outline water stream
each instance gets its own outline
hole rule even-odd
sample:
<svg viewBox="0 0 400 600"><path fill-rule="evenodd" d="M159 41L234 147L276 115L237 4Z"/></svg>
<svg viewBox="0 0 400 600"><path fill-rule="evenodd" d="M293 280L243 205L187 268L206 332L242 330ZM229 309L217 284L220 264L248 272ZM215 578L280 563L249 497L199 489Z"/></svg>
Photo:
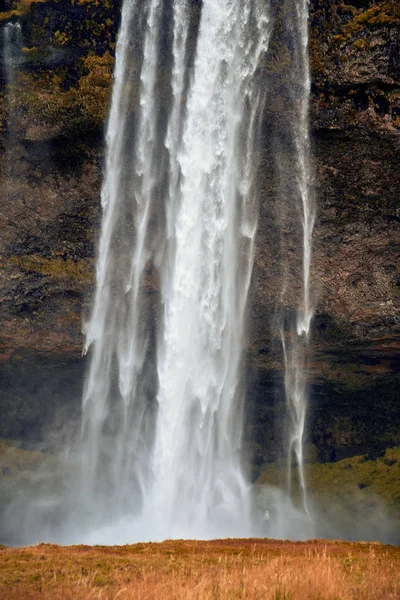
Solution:
<svg viewBox="0 0 400 600"><path fill-rule="evenodd" d="M97 538L103 536L97 524L109 523L104 534L138 539L174 537L209 537L250 534L250 495L241 464L242 416L243 406L242 357L246 303L251 276L258 208L253 189L256 150L265 92L257 68L268 47L269 31L268 3L261 0L204 0L201 6L187 0L170 2L125 0L118 44L111 114L108 125L106 175L102 193L103 219L97 267L97 285L93 311L86 330L86 351L91 353L90 366L83 403L83 450L82 485Z"/></svg>
<svg viewBox="0 0 400 600"><path fill-rule="evenodd" d="M112 544L171 538L208 538L264 535L260 515L255 517L250 479L242 464L245 381L246 313L253 266L259 207L257 160L265 141L264 109L268 100L265 66L276 6L264 0L124 0L114 70L112 99L106 137L105 173L101 199L103 212L96 268L96 284L91 315L84 327L89 366L83 396L80 440L68 455L68 474L60 474L59 490L50 475L42 473L41 493L17 498L7 515L11 531L23 529L30 542L42 540ZM314 211L311 189L309 127L308 1L285 0L283 39L290 53L288 126L291 166L284 174L291 187L291 198L280 198L290 214L301 234L296 249L302 266L297 286L283 276L285 290L299 290L296 315L281 319L280 335L285 363L287 486L276 495L276 521L266 534L293 538L296 524L308 514L303 449L307 402L307 384L304 373L313 314L310 273ZM13 76L13 46L20 32L12 25L6 27L4 40L9 82ZM301 502L292 510L292 466L297 468Z"/></svg>
<svg viewBox="0 0 400 600"><path fill-rule="evenodd" d="M296 3L286 2L286 38L288 46L291 50L290 81L288 97L291 108L291 116L289 134L293 148L290 172L284 174L292 183L292 200L294 204L292 210L296 217L301 233L298 237L300 247L296 247L296 254L301 257L299 279L300 284L294 284L286 271L284 279L285 294L290 289L292 294L296 290L298 294L297 312L283 318L280 331L285 367L284 386L286 398L287 414L286 441L288 470L287 487L290 498L292 494L293 477L300 494L297 503L301 510L308 514L306 486L304 471L304 442L308 394L307 367L312 319L314 311L310 281L310 276L312 249L312 240L315 218L315 207L311 187L309 112L311 85L308 40L308 0L303 0ZM292 467L297 467L295 472Z"/></svg>
<svg viewBox="0 0 400 600"><path fill-rule="evenodd" d="M17 21L8 23L2 29L3 37L3 75L6 88L7 126L7 148L6 152L7 160L7 169L9 176L12 172L14 159L14 151L17 140L17 122L18 116L15 104L15 84L17 71L22 61L23 36L21 24Z"/></svg>
<svg viewBox="0 0 400 600"><path fill-rule="evenodd" d="M12 85L15 80L15 69L20 65L23 44L23 40L21 24L17 21L15 22L10 22L5 25L3 29L3 60L4 78L7 85Z"/></svg>

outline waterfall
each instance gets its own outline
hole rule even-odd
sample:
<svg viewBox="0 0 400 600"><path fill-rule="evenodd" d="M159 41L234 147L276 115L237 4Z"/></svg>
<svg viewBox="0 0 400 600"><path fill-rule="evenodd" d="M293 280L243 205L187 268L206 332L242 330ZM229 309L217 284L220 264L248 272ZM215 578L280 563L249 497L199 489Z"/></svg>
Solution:
<svg viewBox="0 0 400 600"><path fill-rule="evenodd" d="M281 335L284 357L285 372L284 383L288 415L287 442L288 468L288 488L291 493L292 468L295 463L298 467L298 481L303 509L307 513L306 487L304 473L303 443L307 405L307 383L304 370L307 360L311 323L313 316L313 306L310 288L310 275L313 231L315 219L315 207L310 187L311 183L309 117L309 107L311 83L308 47L308 0L302 0L289 9L290 19L290 26L287 33L289 44L292 48L291 101L293 116L291 123L291 134L293 142L294 163L292 167L294 178L294 186L300 224L302 230L300 251L302 256L302 272L297 313L294 319L287 319L281 328Z"/></svg>
<svg viewBox="0 0 400 600"><path fill-rule="evenodd" d="M16 73L22 61L23 38L21 24L17 21L8 23L3 27L3 77L5 82L6 88L7 126L7 147L6 151L7 161L7 169L9 173L12 171L14 150L17 140L17 120L18 116L15 106L15 85Z"/></svg>
<svg viewBox="0 0 400 600"><path fill-rule="evenodd" d="M21 494L6 515L12 529L22 528L30 542L48 539L69 543L120 543L171 538L214 538L266 534L270 537L308 537L311 531L304 473L303 443L308 397L305 373L314 308L310 275L315 208L311 188L309 121L310 75L308 55L308 0L289 0L270 4L268 0L124 0L117 46L101 200L103 212L96 268L96 283L91 314L84 328L88 366L82 402L81 436L75 448L66 450L67 463L60 487L44 474L43 490L32 498ZM245 385L243 351L246 344L246 311L253 265L259 206L258 158L266 143L273 149L270 170L280 172L279 217L270 220L283 241L266 240L281 270L282 290L276 284L279 342L283 349L286 411L284 444L288 462L288 479L283 489L268 488L258 507L241 456ZM10 23L3 29L6 78L11 89L22 43L20 25ZM268 137L273 127L266 125L270 97L274 108L284 106L277 149ZM268 60L281 45L285 57L279 68L268 73ZM271 35L275 35L275 49L268 54ZM273 102L272 79L279 102ZM292 489L293 473L297 473L296 489ZM271 266L272 277L279 271Z"/></svg>
<svg viewBox="0 0 400 600"><path fill-rule="evenodd" d="M250 491L241 467L242 410L243 406L242 355L246 306L252 268L258 209L253 189L255 162L265 92L258 67L267 50L270 30L268 4L265 0L170 0L124 0L117 50L111 111L108 124L106 166L102 197L103 217L97 264L97 283L91 318L87 325L85 350L91 358L83 400L81 494L94 540L113 541L175 537L209 537L250 534Z"/></svg>
<svg viewBox="0 0 400 600"><path fill-rule="evenodd" d="M3 30L3 54L4 76L7 85L13 85L15 78L15 68L19 65L21 58L21 53L23 45L22 31L21 24L18 22L11 22L6 24Z"/></svg>

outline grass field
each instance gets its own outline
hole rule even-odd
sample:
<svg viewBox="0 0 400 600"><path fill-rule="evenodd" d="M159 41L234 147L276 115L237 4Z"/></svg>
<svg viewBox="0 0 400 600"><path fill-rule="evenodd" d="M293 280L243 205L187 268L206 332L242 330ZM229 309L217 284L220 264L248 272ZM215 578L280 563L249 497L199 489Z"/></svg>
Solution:
<svg viewBox="0 0 400 600"><path fill-rule="evenodd" d="M10 600L68 600L91 599L113 600L138 599L198 600L202 599L301 600L305 599L320 600L400 600L400 547L386 546L376 543L358 543L311 541L298 543L258 540L222 540L209 542L191 541L169 541L159 544L141 544L117 547L84 546L64 547L42 544L32 548L12 549L0 547L0 598Z"/></svg>

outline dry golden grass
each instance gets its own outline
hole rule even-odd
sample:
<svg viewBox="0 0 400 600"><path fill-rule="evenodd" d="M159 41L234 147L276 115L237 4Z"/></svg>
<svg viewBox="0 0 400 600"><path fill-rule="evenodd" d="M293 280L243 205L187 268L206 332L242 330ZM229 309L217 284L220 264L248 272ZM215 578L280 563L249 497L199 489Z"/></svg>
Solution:
<svg viewBox="0 0 400 600"><path fill-rule="evenodd" d="M119 547L62 547L42 544L33 548L15 549L1 548L0 553L0 598L12 600L77 600L81 599L122 600L166 599L171 600L235 599L266 600L396 600L400 598L400 547L386 546L379 544L313 541L296 543L267 540L221 540L212 542L184 541L170 541L159 544L141 544Z"/></svg>

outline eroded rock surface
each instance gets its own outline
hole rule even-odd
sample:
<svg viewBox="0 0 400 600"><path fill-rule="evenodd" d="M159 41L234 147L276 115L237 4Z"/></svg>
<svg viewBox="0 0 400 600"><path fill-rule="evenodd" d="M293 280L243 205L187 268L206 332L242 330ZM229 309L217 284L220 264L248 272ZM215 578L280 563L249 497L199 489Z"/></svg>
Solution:
<svg viewBox="0 0 400 600"><path fill-rule="evenodd" d="M35 440L46 436L53 423L78 418L83 377L81 318L88 314L94 283L95 245L99 227L103 150L103 126L108 104L120 3L104 1L96 3L61 0L33 4L27 12L14 11L10 4L0 16L0 29L19 19L23 37L20 60L10 82L3 53L0 97L1 241L0 276L0 404L2 415L0 437L18 437ZM338 0L313 0L311 8L311 51L313 78L311 114L317 215L312 273L316 312L314 335L307 368L311 383L308 438L317 447L319 459L326 461L365 451L378 452L399 441L400 257L400 18L398 2L352 1L345 5ZM266 112L259 180L260 218L249 314L248 393L247 441L259 464L280 455L284 408L281 346L277 335L277 309L293 313L299 296L299 232L294 213L282 217L280 187L275 161L290 164L290 154L285 148L285 121L291 117L285 94L285 62L288 50L279 46L279 27L264 68L270 93ZM157 293L157 274L149 267L148 293ZM282 295L284 265L289 273L290 292ZM280 234L276 222L284 217L285 226Z"/></svg>

